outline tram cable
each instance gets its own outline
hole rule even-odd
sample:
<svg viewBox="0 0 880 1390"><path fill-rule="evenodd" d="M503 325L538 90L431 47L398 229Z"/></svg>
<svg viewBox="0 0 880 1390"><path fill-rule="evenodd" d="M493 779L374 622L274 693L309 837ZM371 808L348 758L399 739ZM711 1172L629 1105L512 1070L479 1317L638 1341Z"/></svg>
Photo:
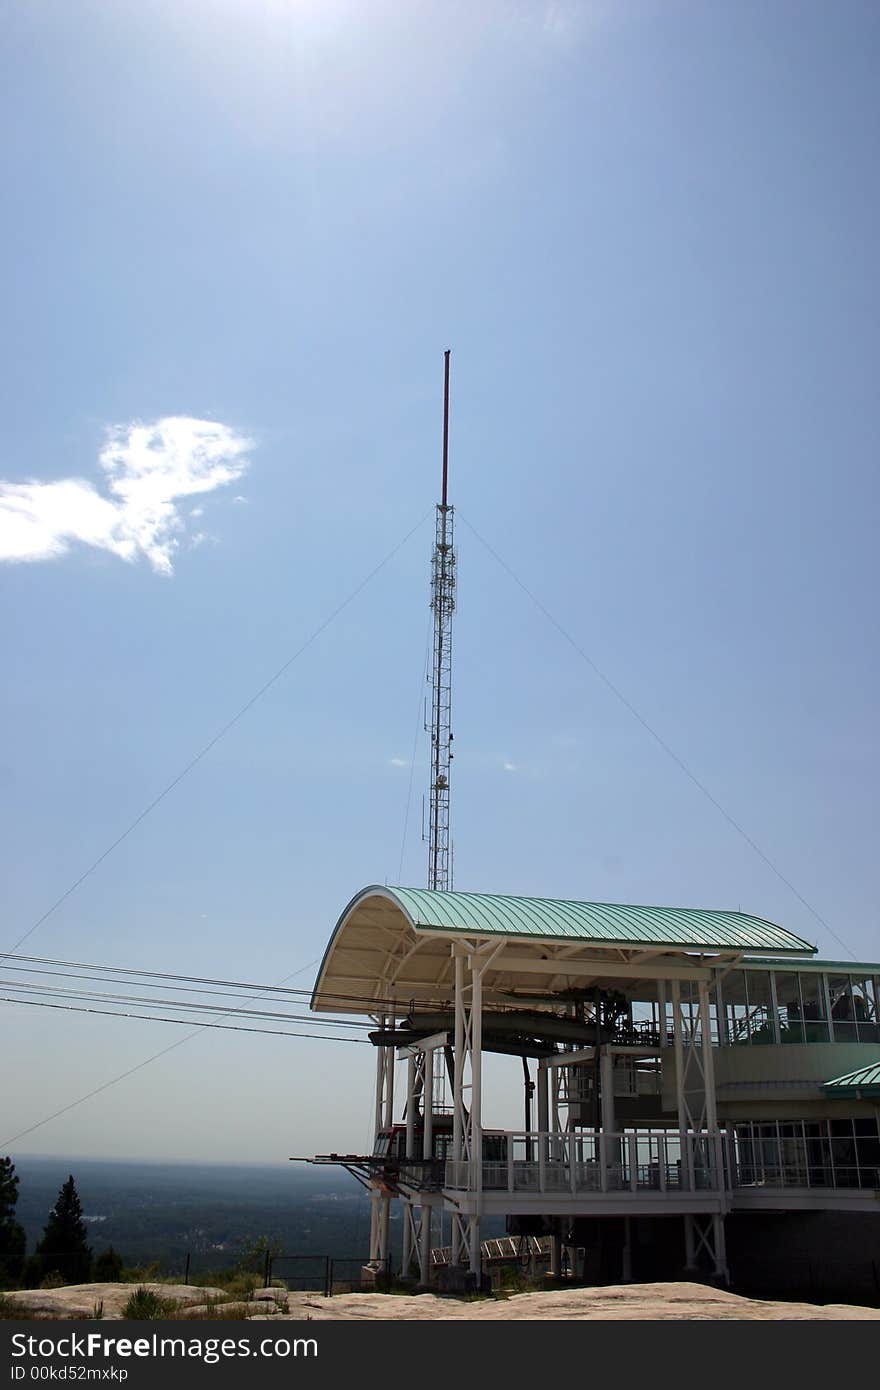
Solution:
<svg viewBox="0 0 880 1390"><path fill-rule="evenodd" d="M7 1148L49 1123L130 1077L206 1031L212 1024L208 1021L203 1021L190 1032L73 1101L7 1139L0 1141L0 1148ZM314 959L290 973L277 982L276 988L286 985L289 980L310 970L319 962ZM224 1013L219 1009L214 1019L223 1019Z"/></svg>
<svg viewBox="0 0 880 1390"><path fill-rule="evenodd" d="M98 1003L123 1005L130 1004L149 1007L166 1007L178 1012L217 1012L218 1004L198 1001L177 1001L161 997L119 994L65 988L59 985L20 984L0 979L0 987L12 991L9 1002L15 1002L15 998L26 995L43 995L49 997L60 997ZM224 1016L238 1016L270 1019L275 1021L306 1022L314 1027L337 1028L364 1026L360 1023L334 1018L321 1019L313 1015L293 1014L277 1010L257 1010L231 1006L222 1008Z"/></svg>
<svg viewBox="0 0 880 1390"><path fill-rule="evenodd" d="M12 955L6 961L25 962L29 964L6 964L5 969L25 973L44 974L58 978L94 979L96 983L117 983L129 985L141 981L141 988L152 988L148 980L177 981L195 984L230 986L230 990L217 990L219 994L229 998L233 989L256 990L259 996L266 994L292 996L291 1003L313 998L314 990L302 989L244 981L192 976L167 972L141 970L109 965ZM332 991L333 1003L357 1005L359 1009L369 1007L371 1012L399 1012L409 1007L409 1002L400 998L361 994L350 994ZM445 1011L452 1006L451 998L444 997L433 1000L418 1000L419 1011ZM77 971L95 971L95 976L79 975ZM59 970L42 970L42 966L65 967ZM166 989L186 988L166 983ZM132 975L136 980L118 978ZM198 993L214 993L209 988Z"/></svg>
<svg viewBox="0 0 880 1390"><path fill-rule="evenodd" d="M124 1019L170 1023L186 1026L193 1022L188 1019L177 1019L173 1017L108 1010L82 1005L65 1004L46 1001L12 998L0 994L0 1002L91 1014ZM214 1022L208 1022L200 1025L199 1031L210 1029L261 1034L275 1036L306 1038L323 1042L346 1042L370 1046L368 1039L330 1035L322 1035L309 1032L250 1027L243 1025L227 1025ZM2 1144L11 1144L14 1140L4 1140Z"/></svg>
<svg viewBox="0 0 880 1390"><path fill-rule="evenodd" d="M774 863L753 838L726 809L669 744L652 726L614 682L605 673L565 627L518 575L510 565L466 517L459 513L459 517L475 537L550 624L576 652L597 677L642 727L687 778L759 857L777 878L848 955L856 959L855 953L830 925Z"/></svg>
<svg viewBox="0 0 880 1390"><path fill-rule="evenodd" d="M429 509L317 627L259 688L144 808L89 866L65 890L17 940L6 952L0 952L0 960L13 953L38 929L189 774L204 758L285 674L291 667L391 561L425 522L433 509Z"/></svg>

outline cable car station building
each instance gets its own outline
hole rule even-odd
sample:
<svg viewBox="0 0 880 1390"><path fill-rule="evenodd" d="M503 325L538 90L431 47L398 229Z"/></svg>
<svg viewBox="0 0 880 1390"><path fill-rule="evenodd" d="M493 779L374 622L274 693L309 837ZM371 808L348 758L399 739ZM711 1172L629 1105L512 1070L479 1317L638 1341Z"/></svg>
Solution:
<svg viewBox="0 0 880 1390"><path fill-rule="evenodd" d="M685 1269L728 1281L730 1237L779 1257L798 1240L821 1260L829 1226L880 1261L880 965L817 960L815 947L770 922L737 912L628 906L372 886L361 891L344 909L327 948L311 1000L315 1011L370 1017L376 1053L374 1151L369 1155L327 1154L315 1161L342 1164L371 1189L371 1262L388 1269L390 1203L400 1201L403 1221L402 1274L430 1284L437 1211L451 1217L453 1266L476 1282L481 1278L481 1221L503 1217L513 1234L550 1234L551 1271L559 1273L562 1244L586 1250L588 1278L673 1278ZM524 1126L516 1131L493 1128L492 1097L483 1085L483 1056L491 1052L521 1058L526 1081ZM451 1102L441 1107L435 1094L438 1049L444 1057ZM395 1083L396 1062L405 1062L405 1084Z"/></svg>

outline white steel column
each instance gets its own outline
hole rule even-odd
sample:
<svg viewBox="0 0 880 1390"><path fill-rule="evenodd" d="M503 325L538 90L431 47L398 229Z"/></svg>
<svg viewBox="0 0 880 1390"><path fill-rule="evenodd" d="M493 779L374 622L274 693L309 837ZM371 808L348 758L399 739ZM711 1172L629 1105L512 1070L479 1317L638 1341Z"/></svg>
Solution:
<svg viewBox="0 0 880 1390"><path fill-rule="evenodd" d="M546 1058L539 1058L537 1068L537 1126L540 1136L538 1141L539 1149L538 1156L539 1162L547 1163L548 1155L548 1145L547 1134L549 1130L549 1072Z"/></svg>
<svg viewBox="0 0 880 1390"><path fill-rule="evenodd" d="M384 1089L386 1065L386 1048L379 1046L376 1051L376 1078L374 1112L374 1142L383 1126L384 1108ZM384 1016L377 1020L380 1029L385 1027L386 1021Z"/></svg>
<svg viewBox="0 0 880 1390"><path fill-rule="evenodd" d="M714 1060L710 1029L710 1001L708 984L699 983L699 999L702 1039L702 1063L705 1099L705 1121L712 1150L712 1161L714 1169L715 1185L723 1194L725 1186L722 1136L718 1128L714 1070ZM711 1253L708 1249L710 1239L708 1225L704 1242L714 1263L714 1275L729 1284L729 1272L727 1267L724 1216L724 1211L713 1214L711 1221Z"/></svg>
<svg viewBox="0 0 880 1390"><path fill-rule="evenodd" d="M435 1049L428 1049L424 1055L423 1092L423 1159L430 1160L433 1156L434 1063Z"/></svg>
<svg viewBox="0 0 880 1390"><path fill-rule="evenodd" d="M370 1264L376 1263L379 1258L379 1231L380 1193L374 1188L370 1193L371 1213L369 1259Z"/></svg>
<svg viewBox="0 0 880 1390"><path fill-rule="evenodd" d="M423 1133L422 1156L426 1162L433 1159L434 1058L436 1049L429 1049L424 1053L423 1072ZM423 1201L420 1212L419 1241L419 1257L420 1283L425 1286L430 1282L432 1258L432 1225L433 1207Z"/></svg>
<svg viewBox="0 0 880 1390"><path fill-rule="evenodd" d="M621 1158L620 1143L616 1138L612 1138L615 1132L614 1073L614 1056L609 1046L605 1045L600 1049L599 1066L601 1121L604 1142L600 1142L600 1155L604 1160L605 1171L602 1176L603 1190L612 1185L614 1172L619 1169Z"/></svg>
<svg viewBox="0 0 880 1390"><path fill-rule="evenodd" d="M378 1259L382 1266L381 1273L386 1276L390 1273L389 1260L389 1230L390 1208L390 1196L382 1193L379 1215L379 1242Z"/></svg>
<svg viewBox="0 0 880 1390"><path fill-rule="evenodd" d="M722 974L721 970L714 970L716 1010L718 1029L718 1046L727 1046L728 1040L727 1021L723 997ZM775 995L774 997L774 1013L775 1011ZM780 1041L776 1036L775 1041Z"/></svg>
<svg viewBox="0 0 880 1390"><path fill-rule="evenodd" d="M417 1092L418 1060L415 1053L410 1053L407 1063L406 1137L406 1158L415 1158L415 1126L417 1099Z"/></svg>
<svg viewBox="0 0 880 1390"><path fill-rule="evenodd" d="M380 1046L376 1052L376 1076L374 1102L373 1147L383 1126L386 1065L386 1049ZM371 1192L371 1215L369 1260L372 1265L379 1260L380 1240L381 1195L375 1187ZM381 1016L376 1021L381 1029L385 1026L386 1017Z"/></svg>
<svg viewBox="0 0 880 1390"><path fill-rule="evenodd" d="M381 1129L389 1129L393 1122L394 1072L394 1047L379 1046L377 1050L376 1084L374 1114L375 1138ZM390 1210L390 1196L375 1189L371 1193L370 1263L382 1263L384 1274L389 1271L389 1247L388 1234ZM381 1028L394 1026L394 1019L381 1016L377 1021Z"/></svg>
<svg viewBox="0 0 880 1390"><path fill-rule="evenodd" d="M465 1040L464 1000L464 956L462 948L453 945L455 992L453 1090L453 1125L452 1158L457 1175L461 1172L464 1157L465 1125L463 1092L464 1088ZM462 1222L457 1214L453 1214L451 1225L451 1243L450 1258L453 1265L461 1263L463 1242Z"/></svg>
<svg viewBox="0 0 880 1390"><path fill-rule="evenodd" d="M394 1089L394 1067L395 1059L393 1047L387 1047L381 1050L385 1052L385 1088L384 1111L384 1128L390 1128L393 1123ZM391 1019L388 1026L393 1029L395 1020Z"/></svg>
<svg viewBox="0 0 880 1390"><path fill-rule="evenodd" d="M607 1044L602 1049L600 1055L601 1116L602 1127L608 1135L615 1132L614 1073L614 1056Z"/></svg>
<svg viewBox="0 0 880 1390"><path fill-rule="evenodd" d="M714 1059L710 1028L710 1001L708 984L700 983L699 988L699 1003L702 1039L702 1065L705 1100L705 1122L711 1147L715 1186L724 1191L724 1167L721 1135L718 1128L714 1070Z"/></svg>
<svg viewBox="0 0 880 1390"><path fill-rule="evenodd" d="M775 971L771 970L769 974L772 1020L771 1021L772 1025L773 1041L775 1045L780 1045L782 1040L781 1036L779 1007Z"/></svg>
<svg viewBox="0 0 880 1390"><path fill-rule="evenodd" d="M461 1265L466 1255L472 1275L481 1275L480 1223L482 1205L483 1155L481 1103L482 1061L482 976L503 949L503 943L490 942L482 947L457 941L452 947L455 963L455 1031L453 1139L452 1185L465 1194L460 1209L452 1213L452 1263ZM465 1092L470 1091L469 1105L465 1104Z"/></svg>
<svg viewBox="0 0 880 1390"><path fill-rule="evenodd" d="M406 1159L415 1159L415 1127L417 1092L417 1083L419 1072L418 1060L415 1053L410 1053L407 1062L406 1136ZM401 1272L404 1279L409 1277L413 1255L414 1241L413 1210L412 1200L406 1197L401 1203L403 1222Z"/></svg>
<svg viewBox="0 0 880 1390"><path fill-rule="evenodd" d="M537 1127L540 1133L546 1133L549 1129L549 1072L546 1056L538 1059L536 1080L537 1118Z"/></svg>
<svg viewBox="0 0 880 1390"><path fill-rule="evenodd" d="M692 1157L688 1141L687 1110L684 1091L685 1083L685 1074L684 1054L681 1027L680 992L680 982L674 978L671 982L673 1036L678 1121L680 1141L680 1180L682 1187L692 1188ZM688 1227L686 1218L685 1228L687 1237Z"/></svg>
<svg viewBox="0 0 880 1390"><path fill-rule="evenodd" d="M390 1274L390 1253L389 1230L391 1196L387 1193L383 1193L381 1199L379 1230L379 1260L382 1266L382 1273L386 1276ZM392 1046L381 1049L385 1055L384 1078L384 1128L391 1129L393 1122L395 1053ZM389 1027L393 1029L394 1021L393 1015L388 1021Z"/></svg>
<svg viewBox="0 0 880 1390"><path fill-rule="evenodd" d="M426 1287L431 1282L432 1260L432 1221L433 1207L423 1202L420 1211L419 1244L419 1282Z"/></svg>
<svg viewBox="0 0 880 1390"><path fill-rule="evenodd" d="M483 1169L483 1153L481 1112L482 1008L482 973L472 960L471 1026L471 1101L470 1120L471 1166L470 1188L474 1195L475 1211L470 1223L470 1271L479 1278L482 1273L480 1239L480 1219L482 1203Z"/></svg>

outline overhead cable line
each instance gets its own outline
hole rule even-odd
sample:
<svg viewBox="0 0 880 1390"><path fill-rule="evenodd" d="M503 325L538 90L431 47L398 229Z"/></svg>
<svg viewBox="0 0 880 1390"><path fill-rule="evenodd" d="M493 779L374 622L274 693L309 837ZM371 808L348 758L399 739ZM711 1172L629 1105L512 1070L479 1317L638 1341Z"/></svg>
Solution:
<svg viewBox="0 0 880 1390"><path fill-rule="evenodd" d="M5 996L0 995L0 1001L72 1012L95 1014L117 1018L170 1023L186 1026L191 1020L177 1019L170 1017L122 1012L80 1005L64 1004L46 1001L14 999L10 1000ZM263 1028L248 1027L243 1025L227 1025L209 1022L201 1025L199 1031L210 1029L263 1034L273 1036L315 1038L311 1033ZM346 1042L370 1045L367 1039L344 1037L337 1035L329 1035L317 1039L323 1042ZM64 1109L69 1109L90 1097L83 1097ZM107 1087L101 1087L92 1092L88 1096L94 1095ZM11 1139L3 1141L4 1146L15 1142ZM64 1113L62 1109L56 1115ZM40 1123L45 1124L49 1120L45 1120ZM28 1129L24 1134L32 1132ZM115 1084L111 1082L106 1085Z"/></svg>
<svg viewBox="0 0 880 1390"><path fill-rule="evenodd" d="M424 722L424 709L425 689L432 624L428 624L426 635L425 648L419 684L418 708L410 760L407 795L403 826L397 882L402 884L405 853L412 797L414 774L420 727Z"/></svg>
<svg viewBox="0 0 880 1390"><path fill-rule="evenodd" d="M217 1014L218 1006L214 1003L195 1001L177 1001L161 997L120 994L67 988L57 985L21 984L0 978L0 987L25 995L36 994L55 995L67 998L93 1001L103 1003L143 1005L149 1007L171 1007L177 1012L209 1012ZM361 1022L332 1018L322 1019L312 1015L292 1014L277 1010L258 1010L229 1006L222 1009L223 1016L242 1016L294 1022L308 1022L314 1027L346 1028L364 1026Z"/></svg>
<svg viewBox="0 0 880 1390"><path fill-rule="evenodd" d="M19 938L6 952L0 953L0 960L16 951L37 930L184 779L290 668L297 660L390 562L430 515L430 508L403 537L312 632L305 640L194 756L107 847Z"/></svg>
<svg viewBox="0 0 880 1390"><path fill-rule="evenodd" d="M144 988L152 987L147 983L150 979L188 982L194 984L217 985L258 991L258 995L244 996L250 998L265 994L276 994L295 997L290 1002L313 998L314 989L303 990L279 985L267 985L244 981L223 980L211 977L196 977L172 973L132 969L116 966L14 955L9 955L5 960L31 962L34 966L47 965L102 972L103 979L94 982L136 983L140 980ZM325 995L336 1003L368 1006L377 1012L398 1011L408 1007L409 1001L401 998L361 994L349 994L333 991ZM54 974L60 977L89 979L66 970L56 972L39 970L29 971L26 966L8 965L4 968L25 973ZM442 1009L451 1007L452 1002L449 996L438 996L433 1006ZM432 1008L431 1001L418 1000L419 1010ZM136 980L117 979L112 981L112 976L135 976ZM230 998L230 991L220 990L220 994Z"/></svg>
<svg viewBox="0 0 880 1390"><path fill-rule="evenodd" d="M230 985L237 988L252 989L265 993L276 993L310 997L313 991L280 985L269 985L250 981L232 980L210 977L198 977L170 972L162 972L102 964L18 955L9 953L0 959L27 962L37 965L60 966L100 972L111 972L117 975L128 975L165 980L174 980L206 985Z"/></svg>
<svg viewBox="0 0 880 1390"><path fill-rule="evenodd" d="M823 917L780 870L749 834L725 808L691 769L598 665L564 626L524 582L508 563L480 533L468 519L460 514L460 518L475 537L541 613L683 773L801 904L843 949L855 960L855 954Z"/></svg>
<svg viewBox="0 0 880 1390"><path fill-rule="evenodd" d="M78 980L94 984L118 983L130 986L137 982L105 976L92 976L75 972L53 971L37 971L32 968L27 973L41 974L57 980ZM143 987L156 989L161 987L175 992L215 996L222 999L253 999L252 995L242 994L234 990L220 990L163 984L164 986L147 984ZM0 986L28 992L57 989L61 987L0 979ZM106 994L102 991L78 990L74 992L93 997L113 997L134 1002L156 996L137 996ZM217 1010L218 1004L198 1004L164 999L160 1002L181 1008L196 1007ZM304 1021L314 1021L314 1014L301 1015L275 1011L277 1016ZM19 971L25 968L6 965L6 971ZM224 1012L235 1012L234 1006L224 1007ZM291 1003L301 1002L293 999ZM334 1019L333 1023L342 1023Z"/></svg>
<svg viewBox="0 0 880 1390"><path fill-rule="evenodd" d="M0 1148L7 1148L56 1119L135 1074L201 1034L213 1025L203 1022L191 1032L83 1095L11 1137L0 1142ZM290 979L312 968L318 962L314 959L277 982L279 986L284 985ZM218 1011L216 1019L224 1016L222 1011Z"/></svg>

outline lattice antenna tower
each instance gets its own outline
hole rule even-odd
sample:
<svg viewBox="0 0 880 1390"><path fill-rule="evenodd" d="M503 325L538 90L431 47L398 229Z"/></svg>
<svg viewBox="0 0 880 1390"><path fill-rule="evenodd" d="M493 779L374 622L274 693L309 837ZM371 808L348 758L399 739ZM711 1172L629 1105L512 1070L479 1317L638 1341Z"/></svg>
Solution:
<svg viewBox="0 0 880 1390"><path fill-rule="evenodd" d="M453 883L453 858L450 834L450 783L453 736L451 728L452 684L452 635L456 582L456 560L454 548L454 508L448 504L448 443L450 350L444 353L444 390L441 500L436 507L435 543L432 557L431 602L433 617L432 695L430 732L431 738L431 765L429 794L428 861L428 885L430 889L451 890Z"/></svg>

